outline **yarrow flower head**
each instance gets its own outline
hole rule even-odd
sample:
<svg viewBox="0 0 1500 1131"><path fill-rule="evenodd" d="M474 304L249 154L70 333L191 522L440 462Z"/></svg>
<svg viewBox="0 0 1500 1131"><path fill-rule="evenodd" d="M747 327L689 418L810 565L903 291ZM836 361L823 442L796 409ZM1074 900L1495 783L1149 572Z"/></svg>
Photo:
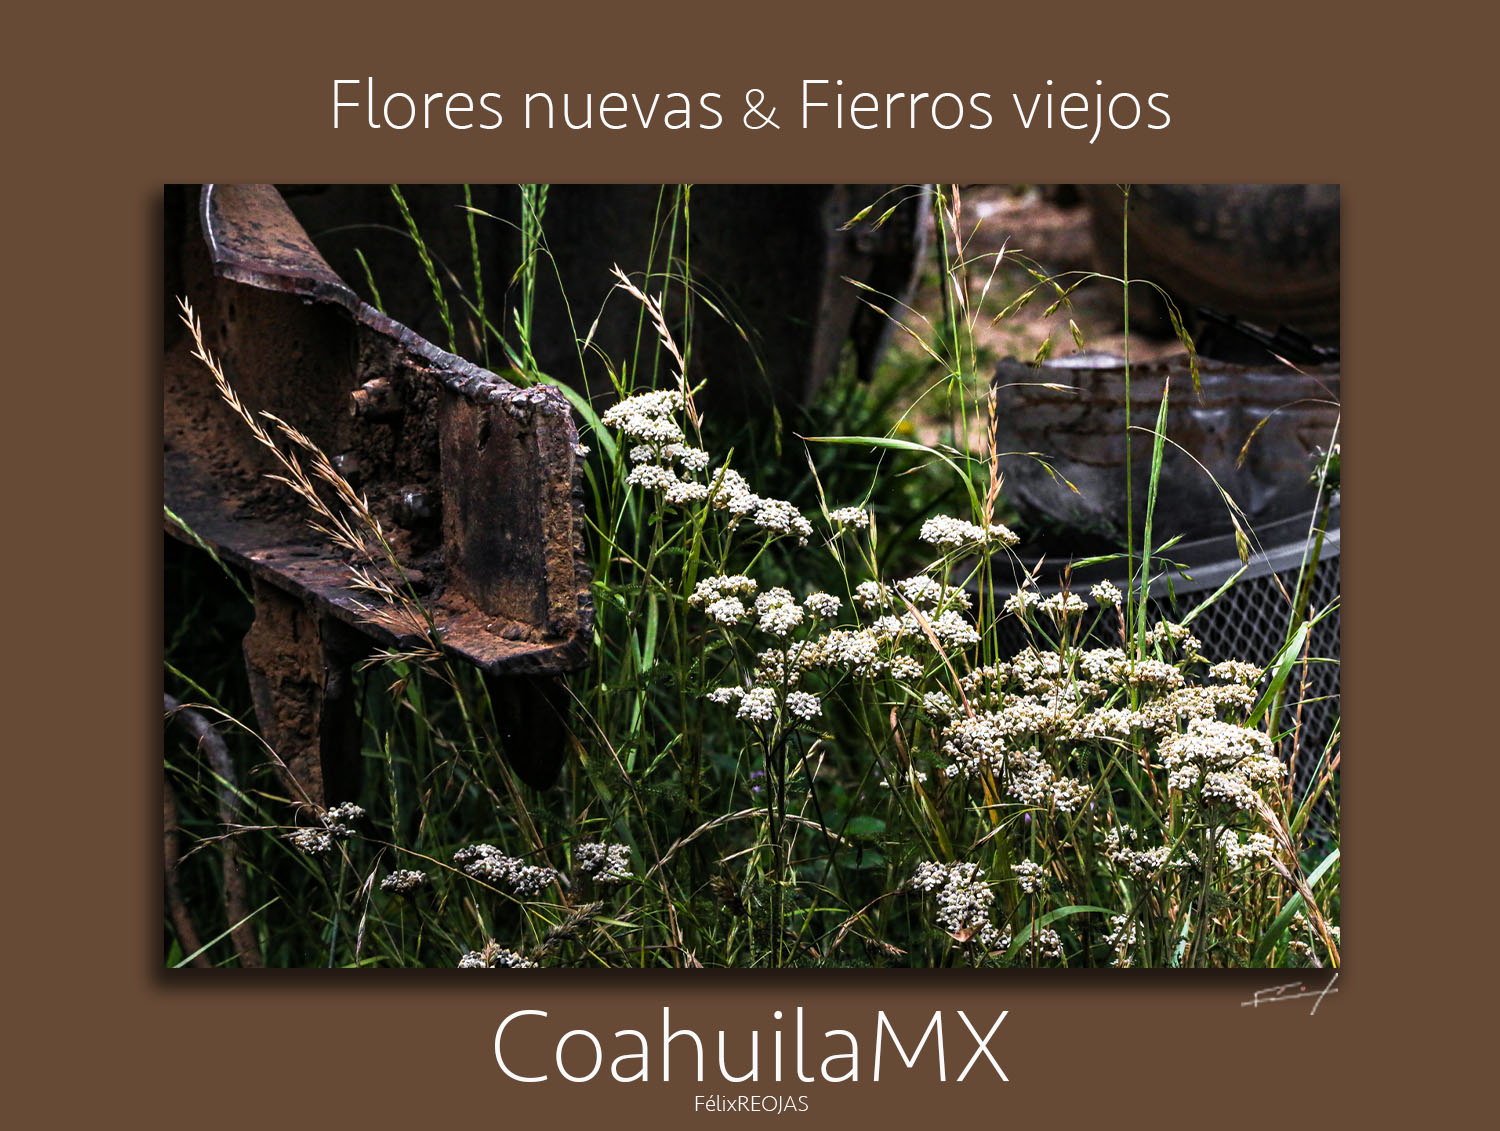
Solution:
<svg viewBox="0 0 1500 1131"><path fill-rule="evenodd" d="M1085 602L1079 596L1071 592L1059 592L1041 600L1038 604L1039 610L1048 615L1055 623L1062 625L1068 618L1082 615L1086 610Z"/></svg>
<svg viewBox="0 0 1500 1131"><path fill-rule="evenodd" d="M365 810L356 804L346 802L327 810L321 815L321 819L328 832L337 837L346 838L354 835L355 831L349 823L361 820L366 816Z"/></svg>
<svg viewBox="0 0 1500 1131"><path fill-rule="evenodd" d="M631 876L628 846L624 844L599 842L576 845L574 852L574 857L580 873L598 883L619 883L628 880Z"/></svg>
<svg viewBox="0 0 1500 1131"><path fill-rule="evenodd" d="M1091 587L1090 594L1097 605L1102 608L1112 608L1119 607L1123 599L1121 592L1112 582L1106 580L1098 583Z"/></svg>
<svg viewBox="0 0 1500 1131"><path fill-rule="evenodd" d="M396 870L384 877L381 882L382 891L400 895L408 895L427 885L428 878L425 872L413 870Z"/></svg>
<svg viewBox="0 0 1500 1131"><path fill-rule="evenodd" d="M689 603L695 607L702 607L727 596L748 596L756 592L757 584L754 580L741 574L735 575L722 575L705 578L699 581L689 599Z"/></svg>
<svg viewBox="0 0 1500 1131"><path fill-rule="evenodd" d="M333 846L333 838L327 831L310 828L302 828L283 835L289 842L300 851L309 856L319 856L330 852Z"/></svg>
<svg viewBox="0 0 1500 1131"><path fill-rule="evenodd" d="M804 612L785 588L776 587L758 596L755 602L755 609L759 619L758 626L761 630L776 636L785 637L803 621Z"/></svg>
<svg viewBox="0 0 1500 1131"><path fill-rule="evenodd" d="M1025 893L1035 893L1042 890L1046 885L1046 870L1042 865L1030 860L1022 860L1012 865L1012 870L1016 877L1020 890Z"/></svg>
<svg viewBox="0 0 1500 1131"><path fill-rule="evenodd" d="M1004 603L1003 611L1008 614L1023 616L1040 601L1040 596L1035 589L1028 587L1023 587L1008 597Z"/></svg>
<svg viewBox="0 0 1500 1131"><path fill-rule="evenodd" d="M803 607L816 617L825 620L831 620L838 615L842 602L838 596L820 591L808 595L803 601Z"/></svg>
<svg viewBox="0 0 1500 1131"><path fill-rule="evenodd" d="M748 611L740 599L736 597L731 596L718 599L707 606L704 613L711 619L725 626L733 625L742 622L748 615Z"/></svg>
<svg viewBox="0 0 1500 1131"><path fill-rule="evenodd" d="M990 918L994 896L978 864L967 862L944 864L928 861L919 864L910 881L912 889L935 894L937 899L937 923L946 932L962 943L976 938L985 947L1000 948L1009 945L1009 934L1002 936Z"/></svg>
<svg viewBox="0 0 1500 1131"><path fill-rule="evenodd" d="M829 512L829 518L837 526L861 529L868 528L870 521L869 512L862 508L850 506L839 508Z"/></svg>
<svg viewBox="0 0 1500 1131"><path fill-rule="evenodd" d="M777 704L774 690L768 687L758 686L744 693L736 717L755 723L769 722L775 717Z"/></svg>
<svg viewBox="0 0 1500 1131"><path fill-rule="evenodd" d="M788 694L786 701L787 707L791 714L803 721L809 721L821 715L821 703L817 696L806 692L796 691Z"/></svg>
<svg viewBox="0 0 1500 1131"><path fill-rule="evenodd" d="M681 392L674 390L658 390L635 395L619 402L606 411L601 418L602 423L648 445L659 448L681 443L684 438L682 430L675 417L683 411L685 403Z"/></svg>
<svg viewBox="0 0 1500 1131"><path fill-rule="evenodd" d="M536 963L513 950L501 947L492 940L482 950L465 952L457 964L459 969L488 969L505 968L522 969L535 968Z"/></svg>
<svg viewBox="0 0 1500 1131"><path fill-rule="evenodd" d="M519 896L535 896L559 878L559 873L552 868L527 864L519 858L507 856L493 845L479 844L460 849L454 856L454 861L465 873L474 878L508 890Z"/></svg>
<svg viewBox="0 0 1500 1131"><path fill-rule="evenodd" d="M924 522L919 538L942 549L954 550L967 546L974 546L992 543L1007 547L1015 545L1020 539L1004 524L992 524L987 527L981 527L971 522L948 516L936 516Z"/></svg>

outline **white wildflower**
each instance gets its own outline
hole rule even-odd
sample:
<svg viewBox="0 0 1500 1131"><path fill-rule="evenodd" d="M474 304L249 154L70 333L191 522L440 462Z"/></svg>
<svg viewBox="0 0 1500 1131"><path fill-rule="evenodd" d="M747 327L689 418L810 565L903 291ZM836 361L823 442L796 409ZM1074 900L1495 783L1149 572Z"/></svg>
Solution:
<svg viewBox="0 0 1500 1131"><path fill-rule="evenodd" d="M1046 870L1044 866L1030 860L1022 860L1012 865L1012 870L1016 877L1020 890L1025 893L1032 894L1042 890L1046 885Z"/></svg>
<svg viewBox="0 0 1500 1131"><path fill-rule="evenodd" d="M757 596L755 603L755 610L759 619L758 626L761 630L784 638L803 621L804 612L786 589L777 587Z"/></svg>
<svg viewBox="0 0 1500 1131"><path fill-rule="evenodd" d="M1230 660L1215 664L1208 669L1209 678L1236 683L1250 685L1258 683L1262 675L1262 669L1256 665L1234 660Z"/></svg>
<svg viewBox="0 0 1500 1131"><path fill-rule="evenodd" d="M845 526L864 529L869 526L870 518L869 513L864 509L852 506L839 508L829 512L829 517L832 522L840 526Z"/></svg>
<svg viewBox="0 0 1500 1131"><path fill-rule="evenodd" d="M775 717L777 706L776 694L772 688L758 686L743 694L737 717L755 723L763 723L771 721Z"/></svg>
<svg viewBox="0 0 1500 1131"><path fill-rule="evenodd" d="M821 703L817 696L806 692L795 691L788 694L786 698L787 709L800 720L808 721L821 715Z"/></svg>
<svg viewBox="0 0 1500 1131"><path fill-rule="evenodd" d="M333 848L333 838L327 831L310 828L303 828L287 834L284 837L297 849L307 855L316 856L328 853Z"/></svg>
<svg viewBox="0 0 1500 1131"><path fill-rule="evenodd" d="M757 590L757 582L743 575L722 575L703 579L698 582L688 602L696 607L704 606L728 595L748 596Z"/></svg>
<svg viewBox="0 0 1500 1131"><path fill-rule="evenodd" d="M1020 539L1007 527L1002 524L993 524L986 528L967 521L947 516L937 516L924 522L919 537L924 541L942 548L951 550L972 545L980 545L993 542L1003 546L1014 546Z"/></svg>
<svg viewBox="0 0 1500 1131"><path fill-rule="evenodd" d="M454 861L467 875L492 885L505 888L515 894L523 896L537 895L560 877L553 868L525 864L520 858L507 856L493 845L479 844L460 849L454 856Z"/></svg>
<svg viewBox="0 0 1500 1131"><path fill-rule="evenodd" d="M1041 600L1038 605L1039 610L1047 615L1056 623L1061 625L1070 617L1079 616L1087 610L1085 604L1079 596L1071 592L1059 592Z"/></svg>
<svg viewBox="0 0 1500 1131"><path fill-rule="evenodd" d="M574 858L580 874L600 883L618 883L628 880L631 876L628 846L624 844L599 842L581 844L574 847Z"/></svg>
<svg viewBox="0 0 1500 1131"><path fill-rule="evenodd" d="M1106 580L1098 583L1091 587L1090 594L1097 605L1102 608L1112 608L1119 607L1123 599L1121 592L1112 582Z"/></svg>
<svg viewBox="0 0 1500 1131"><path fill-rule="evenodd" d="M838 615L842 602L838 596L821 591L810 594L804 598L803 605L812 615L820 619L828 620L834 618Z"/></svg>
<svg viewBox="0 0 1500 1131"><path fill-rule="evenodd" d="M410 894L428 883L428 878L425 872L411 870L397 870L389 874L382 879L380 887L384 891L404 895Z"/></svg>
<svg viewBox="0 0 1500 1131"><path fill-rule="evenodd" d="M723 625L730 625L737 624L748 616L748 611L738 597L729 596L718 599L706 607L705 614L711 619Z"/></svg>

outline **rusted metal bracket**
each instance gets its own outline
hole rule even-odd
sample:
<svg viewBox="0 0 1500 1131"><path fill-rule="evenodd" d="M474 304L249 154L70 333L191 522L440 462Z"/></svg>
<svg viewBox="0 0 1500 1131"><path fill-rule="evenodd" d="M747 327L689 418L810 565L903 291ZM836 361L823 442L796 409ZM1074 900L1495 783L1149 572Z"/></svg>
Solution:
<svg viewBox="0 0 1500 1131"><path fill-rule="evenodd" d="M553 782L564 758L556 676L585 666L592 625L589 572L583 554L580 449L566 399L551 387L520 388L436 346L361 301L326 263L272 185L206 185L195 216L184 208L182 238L165 274L191 297L233 387L251 410L270 410L314 440L370 502L450 654L479 668L493 687L512 766L524 781L540 787ZM314 805L351 796L360 759L349 667L376 647L400 647L405 628L349 587L349 561L308 527L302 505L283 487L264 478L273 465L226 406L181 337L169 332L165 362L163 483L165 503L198 537L253 577L258 617L244 648L263 730Z"/></svg>

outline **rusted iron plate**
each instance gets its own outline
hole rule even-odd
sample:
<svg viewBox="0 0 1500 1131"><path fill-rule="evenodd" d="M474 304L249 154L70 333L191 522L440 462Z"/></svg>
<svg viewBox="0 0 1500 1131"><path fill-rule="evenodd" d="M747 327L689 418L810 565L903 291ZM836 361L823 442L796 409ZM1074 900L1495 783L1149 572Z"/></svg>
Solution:
<svg viewBox="0 0 1500 1131"><path fill-rule="evenodd" d="M315 440L372 503L451 653L496 676L553 674L576 670L585 664L592 613L581 536L582 510L577 436L565 399L553 388L522 389L437 347L361 301L326 264L271 185L204 186L194 232L184 242L180 277L203 317L210 346L223 358L230 380L250 408L272 410ZM261 580L306 600L313 612L357 627L377 646L399 644L403 631L348 588L347 562L307 526L301 506L285 489L264 479L269 460L218 398L210 381L180 340L168 349L164 383L164 495L167 505L217 551Z"/></svg>

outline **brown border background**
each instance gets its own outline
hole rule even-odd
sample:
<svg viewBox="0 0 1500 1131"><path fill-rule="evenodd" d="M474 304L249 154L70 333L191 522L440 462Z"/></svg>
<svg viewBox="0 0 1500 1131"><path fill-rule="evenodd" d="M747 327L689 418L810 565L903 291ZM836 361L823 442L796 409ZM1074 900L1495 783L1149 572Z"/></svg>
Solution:
<svg viewBox="0 0 1500 1131"><path fill-rule="evenodd" d="M1493 146L1493 125L1466 115L1494 102L1475 76L1481 37L1436 4L1377 34L1368 8L1340 20L1304 4L942 7L684 4L564 5L540 15L491 4L466 13L372 3L317 11L307 3L69 15L65 26L25 27L11 19L9 233L12 429L11 654L30 674L10 687L10 911L6 937L12 1073L38 1089L50 1126L89 1126L135 1114L167 1124L243 1127L327 1119L384 1129L430 1120L686 1126L695 1093L733 1087L511 1084L490 1058L494 1024L514 1008L546 1008L568 1027L653 1029L663 1005L700 1030L770 1028L770 1010L807 1006L810 1026L870 1029L876 1008L910 1018L959 1007L982 1019L1011 1010L993 1045L1012 1082L757 1087L811 1096L807 1120L873 1120L875 1126L1025 1118L1228 1125L1375 1118L1382 1126L1474 1087L1487 996L1473 978L1488 961L1489 857L1468 846L1494 806L1468 769L1495 749L1493 734L1466 726L1464 704L1490 706L1488 640L1469 630L1484 602L1459 569L1482 569L1495 505L1475 465L1495 403L1488 365L1451 360L1487 328L1489 185L1464 158ZM736 180L1335 181L1343 183L1346 383L1345 622L1345 974L1314 1017L1299 1002L1251 1011L1238 1004L1279 976L786 974L460 976L176 975L161 973L156 783L159 674L158 286L161 182L218 180ZM331 79L369 75L405 90L724 90L727 110L745 87L766 87L787 123L801 77L845 78L846 89L994 90L997 128L987 133L782 131L660 134L338 131L329 129ZM1064 89L1169 91L1172 128L1107 137L1001 129L1010 90L1039 90L1047 77Z"/></svg>

